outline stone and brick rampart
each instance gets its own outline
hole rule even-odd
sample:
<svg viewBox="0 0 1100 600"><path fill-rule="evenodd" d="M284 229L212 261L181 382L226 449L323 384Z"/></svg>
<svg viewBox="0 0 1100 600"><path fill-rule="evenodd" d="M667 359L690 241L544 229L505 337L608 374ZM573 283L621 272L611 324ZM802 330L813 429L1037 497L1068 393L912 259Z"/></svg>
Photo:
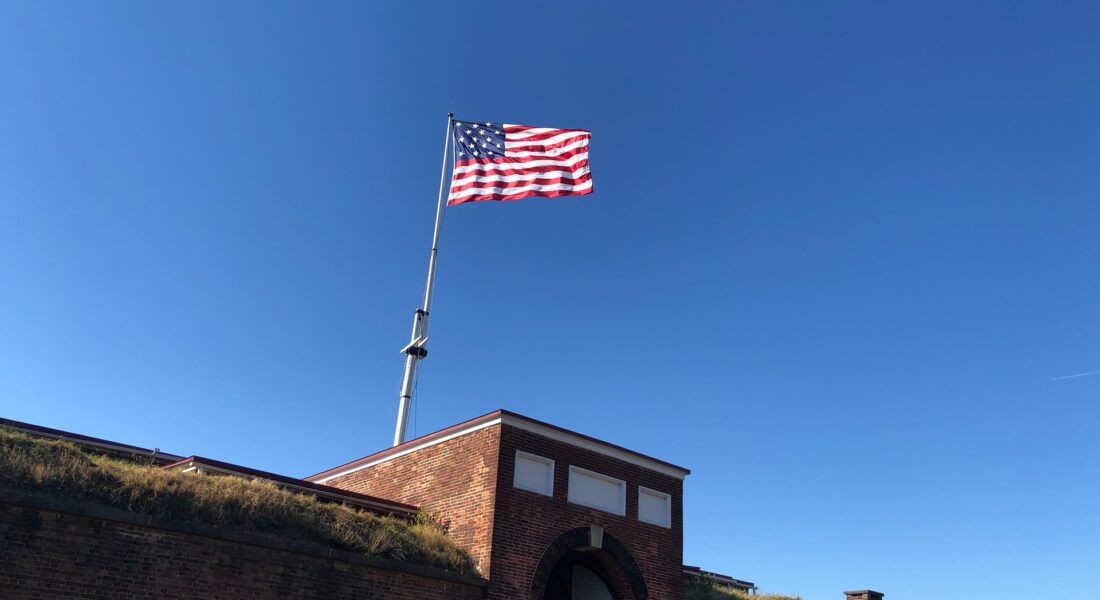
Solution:
<svg viewBox="0 0 1100 600"><path fill-rule="evenodd" d="M479 600L485 597L487 582L479 577L452 573L429 567L359 555L312 544L250 533L157 518L101 506L27 494L21 491L0 488L0 597L7 599L38 598L286 598L422 600Z"/></svg>

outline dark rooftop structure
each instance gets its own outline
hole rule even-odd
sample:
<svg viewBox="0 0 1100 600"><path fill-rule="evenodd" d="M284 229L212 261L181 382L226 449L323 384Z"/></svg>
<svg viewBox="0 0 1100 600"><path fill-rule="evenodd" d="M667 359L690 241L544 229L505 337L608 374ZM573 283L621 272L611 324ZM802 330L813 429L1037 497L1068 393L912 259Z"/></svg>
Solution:
<svg viewBox="0 0 1100 600"><path fill-rule="evenodd" d="M710 581L726 587L732 588L747 592L756 590L757 586L752 582L741 580L722 574L704 570L697 566L683 565L683 572L686 578L693 577Z"/></svg>
<svg viewBox="0 0 1100 600"><path fill-rule="evenodd" d="M4 418L0 418L0 426L17 430L31 435L66 441L97 452L129 459L139 457L163 468L189 472L226 475L267 481L281 488L314 496L322 501L337 502L378 513L407 516L418 511L418 506L379 498L369 495L341 489L199 456L186 457L132 445Z"/></svg>

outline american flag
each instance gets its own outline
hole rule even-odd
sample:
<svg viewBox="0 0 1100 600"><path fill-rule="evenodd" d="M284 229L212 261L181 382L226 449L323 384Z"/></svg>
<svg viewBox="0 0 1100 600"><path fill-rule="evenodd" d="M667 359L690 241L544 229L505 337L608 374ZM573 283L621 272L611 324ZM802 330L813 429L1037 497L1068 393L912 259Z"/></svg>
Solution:
<svg viewBox="0 0 1100 600"><path fill-rule="evenodd" d="M487 200L513 200L531 196L551 197L592 193L592 183L588 160L588 144L592 133L579 129L562 129L486 122L482 123L454 120L454 165L448 205Z"/></svg>

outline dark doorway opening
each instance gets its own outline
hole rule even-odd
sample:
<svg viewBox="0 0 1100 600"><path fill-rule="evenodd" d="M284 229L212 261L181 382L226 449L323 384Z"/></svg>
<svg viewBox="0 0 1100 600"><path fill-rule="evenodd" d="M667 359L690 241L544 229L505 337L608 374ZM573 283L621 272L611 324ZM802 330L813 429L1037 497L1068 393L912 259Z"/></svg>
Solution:
<svg viewBox="0 0 1100 600"><path fill-rule="evenodd" d="M620 541L601 527L594 526L572 529L563 533L544 551L533 579L530 597L537 600L648 600L648 592L638 565L629 551Z"/></svg>
<svg viewBox="0 0 1100 600"><path fill-rule="evenodd" d="M547 584L544 600L617 600L612 591L612 585L607 580L611 578L603 572L603 566L588 552L573 550L561 558L550 574Z"/></svg>

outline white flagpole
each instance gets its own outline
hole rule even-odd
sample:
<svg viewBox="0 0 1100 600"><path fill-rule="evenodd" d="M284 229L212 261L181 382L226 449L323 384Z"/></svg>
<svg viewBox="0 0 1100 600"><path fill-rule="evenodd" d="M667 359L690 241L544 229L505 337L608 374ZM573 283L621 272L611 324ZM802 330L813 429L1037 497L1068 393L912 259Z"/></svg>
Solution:
<svg viewBox="0 0 1100 600"><path fill-rule="evenodd" d="M436 216L423 306L415 311L410 343L402 350L406 355L406 362L399 401L399 406L393 444L397 446L405 441L409 408L418 362L427 355L426 344L428 340L428 324L436 267L442 217L445 206L444 199L444 191L448 152L451 144L451 133L453 125L453 113L449 113L445 139Z"/></svg>

